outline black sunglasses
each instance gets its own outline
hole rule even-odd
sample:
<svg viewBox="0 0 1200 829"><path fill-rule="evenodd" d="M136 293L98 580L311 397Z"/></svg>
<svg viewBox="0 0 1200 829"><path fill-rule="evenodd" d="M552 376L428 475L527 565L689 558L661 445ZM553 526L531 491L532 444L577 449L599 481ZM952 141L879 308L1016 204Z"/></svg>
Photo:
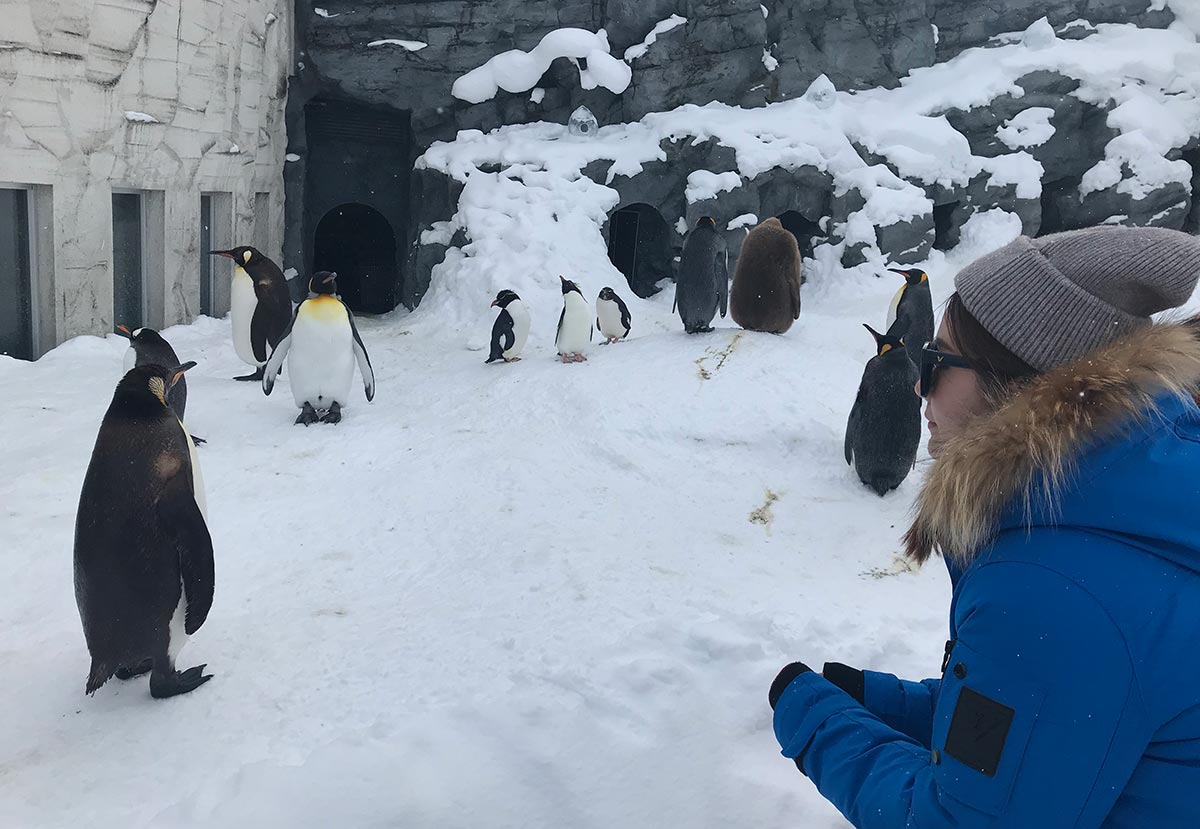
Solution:
<svg viewBox="0 0 1200 829"><path fill-rule="evenodd" d="M970 363L960 355L940 351L934 342L927 342L923 347L921 353L920 376L920 396L925 399L933 392L936 382L936 368L945 367L971 368Z"/></svg>

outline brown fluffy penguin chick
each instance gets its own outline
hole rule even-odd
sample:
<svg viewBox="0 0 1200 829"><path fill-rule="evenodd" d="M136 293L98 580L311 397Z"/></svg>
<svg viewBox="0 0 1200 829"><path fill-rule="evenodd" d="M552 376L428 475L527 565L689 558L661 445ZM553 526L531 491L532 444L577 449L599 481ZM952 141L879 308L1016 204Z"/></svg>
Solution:
<svg viewBox="0 0 1200 829"><path fill-rule="evenodd" d="M745 238L737 261L730 297L730 312L735 322L744 329L780 334L785 333L800 315L800 292L801 258L795 237L775 217L758 224Z"/></svg>

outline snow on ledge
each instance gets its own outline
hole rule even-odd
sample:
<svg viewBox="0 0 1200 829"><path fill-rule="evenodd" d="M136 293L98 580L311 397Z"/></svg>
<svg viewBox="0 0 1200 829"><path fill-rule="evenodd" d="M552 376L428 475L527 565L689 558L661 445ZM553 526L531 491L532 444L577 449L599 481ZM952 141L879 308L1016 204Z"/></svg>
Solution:
<svg viewBox="0 0 1200 829"><path fill-rule="evenodd" d="M730 220L726 225L726 229L730 231L746 227L751 227L757 225L759 221L757 215L749 213L742 214Z"/></svg>
<svg viewBox="0 0 1200 829"><path fill-rule="evenodd" d="M124 111L125 121L141 123L161 123L158 119L153 116L146 113L134 111Z"/></svg>
<svg viewBox="0 0 1200 829"><path fill-rule="evenodd" d="M428 46L426 42L398 39L383 39L372 41L367 44L368 47L376 47L386 45L397 45L410 52L420 51Z"/></svg>
<svg viewBox="0 0 1200 829"><path fill-rule="evenodd" d="M718 193L735 190L742 185L741 176L736 172L726 172L718 174L703 170L699 170L691 173L688 177L685 192L685 196L688 204L715 198Z"/></svg>
<svg viewBox="0 0 1200 829"><path fill-rule="evenodd" d="M672 14L670 17L657 23L641 43L628 47L624 54L624 61L630 62L645 55L650 47L654 44L659 36L681 25L686 24L687 19L677 14Z"/></svg>
<svg viewBox="0 0 1200 829"><path fill-rule="evenodd" d="M1051 107L1032 107L1019 113L1004 124L996 133L998 139L1011 149L1021 149L1045 144L1055 133L1055 127L1049 122L1055 111Z"/></svg>
<svg viewBox="0 0 1200 829"><path fill-rule="evenodd" d="M331 19L341 15L337 13L332 14L323 8L318 7L314 9L314 13L322 18Z"/></svg>
<svg viewBox="0 0 1200 829"><path fill-rule="evenodd" d="M531 51L511 50L492 57L484 64L458 78L451 89L453 97L472 103L479 103L494 98L500 88L513 94L531 91L554 60L561 57L570 58L578 68L580 59L585 59L587 68L579 68L581 86L586 91L601 86L616 94L623 93L631 81L632 71L627 63L612 56L605 30L594 32L576 28L563 28L547 33Z"/></svg>

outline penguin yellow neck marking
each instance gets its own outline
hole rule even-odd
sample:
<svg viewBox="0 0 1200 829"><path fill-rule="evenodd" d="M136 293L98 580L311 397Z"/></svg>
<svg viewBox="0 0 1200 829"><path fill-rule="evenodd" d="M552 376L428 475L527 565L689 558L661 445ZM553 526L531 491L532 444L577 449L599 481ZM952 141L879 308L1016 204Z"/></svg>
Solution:
<svg viewBox="0 0 1200 829"><path fill-rule="evenodd" d="M919 283L923 283L927 281L928 277L924 272L922 272L919 281Z"/></svg>
<svg viewBox="0 0 1200 829"><path fill-rule="evenodd" d="M303 307L306 315L322 321L343 318L345 314L344 306L335 296L327 294L321 294L307 300Z"/></svg>
<svg viewBox="0 0 1200 829"><path fill-rule="evenodd" d="M149 387L151 391L160 401L165 407L167 404L165 396L166 390L164 381L159 377L152 377L149 382Z"/></svg>
<svg viewBox="0 0 1200 829"><path fill-rule="evenodd" d="M879 351L879 356L881 356L892 350L892 346L889 344L884 344Z"/></svg>

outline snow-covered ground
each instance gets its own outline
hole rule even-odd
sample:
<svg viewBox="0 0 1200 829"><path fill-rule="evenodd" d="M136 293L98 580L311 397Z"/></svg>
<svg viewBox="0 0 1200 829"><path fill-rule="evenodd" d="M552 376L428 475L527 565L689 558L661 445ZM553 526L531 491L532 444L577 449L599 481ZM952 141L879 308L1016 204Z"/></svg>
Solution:
<svg viewBox="0 0 1200 829"><path fill-rule="evenodd" d="M897 280L852 276L809 282L798 326L782 338L725 328L688 338L670 312L672 289L644 302L624 291L636 318L630 342L594 348L588 364L563 366L553 359L553 318L538 316L524 362L486 367L483 353L463 347L474 332L446 328L431 310L360 321L379 379L375 403L355 397L341 426L298 427L286 382L272 396L228 378L242 370L230 343L228 321L207 319L164 332L182 358L200 362L189 374L188 425L210 442L200 449L218 568L216 599L208 621L182 654L181 666L207 662L216 679L189 696L152 701L145 680L112 681L90 699L82 693L88 661L72 592L73 522L83 473L121 366L124 339L79 337L32 364L0 358L0 384L10 402L0 414L5 576L0 591L0 825L597 827L845 825L776 749L765 692L779 667L790 659L838 660L920 676L937 673L949 591L941 566L888 576L918 476L883 500L861 487L842 459L843 429L872 340L859 323L881 324ZM950 264L929 264L937 297L948 294Z"/></svg>

